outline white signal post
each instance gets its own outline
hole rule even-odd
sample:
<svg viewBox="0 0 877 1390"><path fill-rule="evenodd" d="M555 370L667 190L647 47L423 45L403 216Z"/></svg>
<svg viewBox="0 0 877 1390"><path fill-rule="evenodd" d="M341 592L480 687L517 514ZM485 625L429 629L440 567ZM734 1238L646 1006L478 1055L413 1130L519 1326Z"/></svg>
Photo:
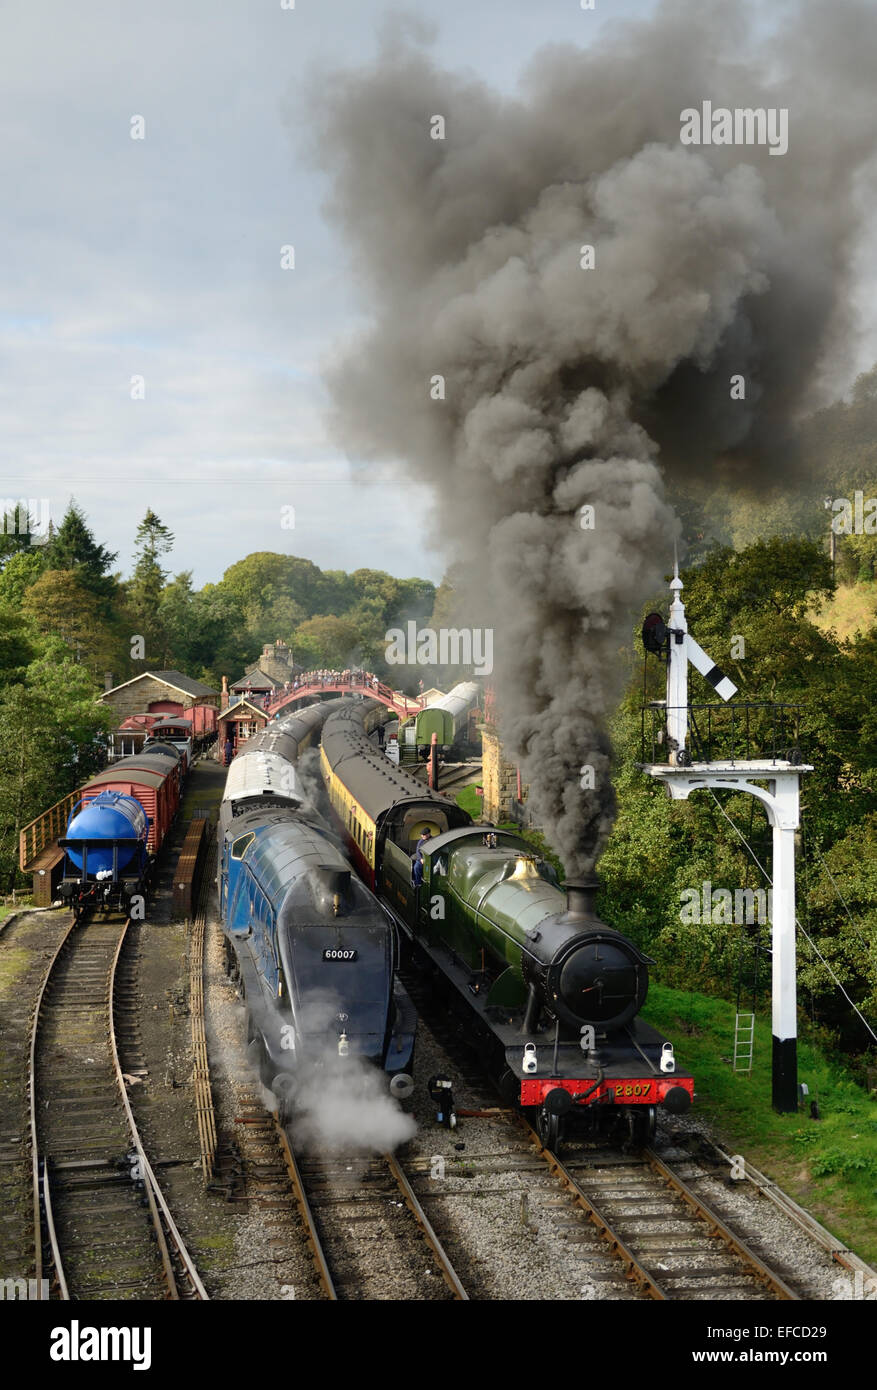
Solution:
<svg viewBox="0 0 877 1390"><path fill-rule="evenodd" d="M772 1075L772 1104L781 1114L798 1111L797 1062L795 856L795 834L800 822L799 804L800 774L814 770L811 765L798 765L776 757L694 763L688 750L688 661L703 674L723 700L728 700L738 691L688 633L677 564L671 584L672 600L669 613L666 710L669 763L645 765L644 770L667 786L671 799L687 799L691 792L704 788L729 789L754 795L764 804L773 835L772 997L773 1070Z"/></svg>

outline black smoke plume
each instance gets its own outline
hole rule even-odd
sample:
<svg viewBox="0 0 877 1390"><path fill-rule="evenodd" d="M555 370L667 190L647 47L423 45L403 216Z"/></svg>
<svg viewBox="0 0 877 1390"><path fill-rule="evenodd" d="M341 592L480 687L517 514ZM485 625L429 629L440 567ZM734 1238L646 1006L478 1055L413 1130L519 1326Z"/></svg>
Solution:
<svg viewBox="0 0 877 1390"><path fill-rule="evenodd" d="M789 5L772 37L756 37L745 6L672 0L649 21L604 28L589 50L550 45L533 57L515 100L435 66L410 36L385 36L373 66L322 75L310 94L309 121L318 125L317 156L333 180L329 211L342 227L371 324L329 372L335 434L356 459L395 458L435 490L434 529L450 561L461 561L468 581L461 612L469 625L494 627L502 730L510 755L520 757L534 810L571 873L589 869L610 830L613 808L604 722L626 674L620 656L632 614L665 573L677 526L662 483L698 476L758 486L796 477L792 429L797 412L814 407L823 369L851 342L851 267L867 206L864 176L875 145L877 11L856 0ZM682 146L679 114L706 101L716 108L788 108L789 149L777 157L765 146ZM405 525L404 486L394 497L397 524ZM596 250L593 270L579 264L583 244ZM731 399L731 377L744 378L745 399ZM584 764L595 767L596 789L582 788ZM444 139L431 139L431 118L444 117ZM431 399L430 382L444 377L445 399ZM582 528L584 505L595 508L594 529Z"/></svg>

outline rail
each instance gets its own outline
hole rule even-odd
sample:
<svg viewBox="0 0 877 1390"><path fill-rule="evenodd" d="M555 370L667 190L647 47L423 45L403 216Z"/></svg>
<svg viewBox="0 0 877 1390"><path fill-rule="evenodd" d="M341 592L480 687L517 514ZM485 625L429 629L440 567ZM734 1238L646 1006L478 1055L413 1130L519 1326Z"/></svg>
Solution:
<svg viewBox="0 0 877 1390"><path fill-rule="evenodd" d="M42 1275L42 1254L41 1185L42 1179L37 1128L36 1055L41 1009L48 983L57 962L76 924L72 916L69 926L48 963L35 1004L31 1029L29 1065L30 1140L31 1144L36 1287L42 1299L43 1280ZM48 1184L46 1184L46 1213L50 1240L53 1250L57 1249ZM62 1265L56 1263L63 1298L68 1298Z"/></svg>
<svg viewBox="0 0 877 1390"><path fill-rule="evenodd" d="M207 856L197 908L192 922L190 940L190 1014L193 1057L193 1089L201 1155L202 1174L205 1184L211 1180L214 1172L217 1142L216 1123L211 1087L205 1025L203 967L207 904L215 857L215 846L211 846Z"/></svg>
<svg viewBox="0 0 877 1390"><path fill-rule="evenodd" d="M749 1182L780 1211L793 1221L825 1251L835 1261L854 1274L861 1274L864 1279L877 1281L877 1271L848 1247L774 1182L757 1169L750 1161L740 1159L744 1178ZM715 1151L730 1167L736 1161L718 1146L713 1144Z"/></svg>
<svg viewBox="0 0 877 1390"><path fill-rule="evenodd" d="M729 1249L739 1256L752 1271L757 1279L781 1300L797 1301L798 1297L780 1277L773 1271L741 1240L732 1232L710 1208L706 1206L676 1174L650 1149L646 1148L642 1154L653 1172L678 1194L692 1211L709 1225L711 1232L715 1233Z"/></svg>
<svg viewBox="0 0 877 1390"><path fill-rule="evenodd" d="M338 1296L306 1191L301 1172L285 1131L276 1114L274 1118L287 1169L305 1229L306 1239L313 1257L319 1282L327 1298L332 1301L338 1301Z"/></svg>
<svg viewBox="0 0 877 1390"><path fill-rule="evenodd" d="M144 1149L133 1113L119 1059L113 1020L116 970L130 920L123 927L112 961L108 977L109 1021L109 1039L116 1081L125 1112L129 1130L140 1165L147 1197L171 1299L176 1300L180 1297L179 1280L172 1264L168 1241L170 1240L180 1265L189 1282L191 1291L196 1299L206 1301L208 1296L196 1268L170 1212Z"/></svg>
<svg viewBox="0 0 877 1390"><path fill-rule="evenodd" d="M212 827L206 816L196 816L191 820L187 829L174 873L173 890L173 905L175 913L187 920L193 919L198 901L205 858L207 854Z"/></svg>
<svg viewBox="0 0 877 1390"><path fill-rule="evenodd" d="M114 1021L114 1008L117 967L130 922L128 918L121 927L107 971L105 1024L115 1086L125 1113L126 1124L143 1184L169 1297L179 1300L182 1286L185 1296L205 1301L208 1296L163 1195L143 1146L130 1103L118 1053ZM43 1212L48 1246L51 1252L60 1298L67 1301L76 1296L69 1291L53 1209L48 1162L40 1153L37 1119L38 1097L36 1056L44 1000L50 980L77 924L73 920L48 964L35 1005L30 1040L29 1077L36 1285L43 1297Z"/></svg>
<svg viewBox="0 0 877 1390"><path fill-rule="evenodd" d="M386 1153L384 1157L409 1209L436 1256L442 1276L457 1301L469 1301L469 1297L441 1243L418 1200L403 1170L391 1153Z"/></svg>
<svg viewBox="0 0 877 1390"><path fill-rule="evenodd" d="M630 1158L632 1162L643 1164L688 1207L705 1227L709 1238L716 1239L742 1263L745 1271L779 1300L797 1301L799 1296L740 1238L650 1149L646 1148ZM554 1177L558 1179L596 1227L599 1234L624 1265L626 1277L650 1297L656 1300L675 1300L679 1295L668 1291L656 1280L614 1229L586 1191L556 1154L544 1146L536 1133L521 1116L521 1123L526 1126L531 1141Z"/></svg>
<svg viewBox="0 0 877 1390"><path fill-rule="evenodd" d="M274 1119L289 1175L305 1230L306 1238L313 1257L319 1282L328 1299L335 1301L339 1297L307 1191L304 1177L279 1117L275 1112ZM382 1157L408 1210L412 1215L419 1230L429 1246L443 1279L456 1301L468 1301L469 1297L435 1231L424 1211L401 1165L391 1153L384 1153Z"/></svg>
<svg viewBox="0 0 877 1390"><path fill-rule="evenodd" d="M596 1228L599 1236L621 1261L624 1267L626 1278L655 1301L666 1301L670 1297L661 1286L640 1263L599 1209L585 1192L555 1153L544 1146L535 1131L522 1118L521 1123L527 1127L530 1138L552 1175L559 1180L575 1202Z"/></svg>

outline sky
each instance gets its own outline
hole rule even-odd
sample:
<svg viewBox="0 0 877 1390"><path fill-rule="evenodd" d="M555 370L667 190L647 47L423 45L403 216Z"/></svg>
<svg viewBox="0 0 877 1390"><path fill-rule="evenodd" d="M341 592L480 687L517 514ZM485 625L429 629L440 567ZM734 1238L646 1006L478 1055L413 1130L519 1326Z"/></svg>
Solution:
<svg viewBox="0 0 877 1390"><path fill-rule="evenodd" d="M0 7L0 117L5 135L1 156L5 208L0 231L0 496L46 498L56 523L73 495L124 574L129 573L136 526L149 506L175 534L172 571L190 569L198 587L254 549L303 555L326 569L377 568L440 580L443 555L425 544L449 523L410 479L403 482L392 461L351 462L332 440L325 419L324 368L362 323L364 311L346 251L322 211L328 177L308 159L305 85L321 67L357 66L374 54L379 27L404 23L402 12L372 0L260 0L78 0L6 0ZM647 0L597 0L593 12L572 0L418 0L407 9L435 26L436 61L512 92L531 55L547 42L593 44L603 25L651 13ZM295 247L295 269L281 268L281 247ZM144 139L130 138L137 116L143 120ZM865 343L860 366L877 356Z"/></svg>

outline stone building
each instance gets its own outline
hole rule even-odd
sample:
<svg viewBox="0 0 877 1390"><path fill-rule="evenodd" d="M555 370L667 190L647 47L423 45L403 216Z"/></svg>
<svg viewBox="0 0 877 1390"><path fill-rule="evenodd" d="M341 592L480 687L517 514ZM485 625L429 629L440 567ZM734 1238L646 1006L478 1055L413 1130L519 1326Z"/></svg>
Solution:
<svg viewBox="0 0 877 1390"><path fill-rule="evenodd" d="M184 716L187 709L203 704L218 710L220 699L218 692L174 669L143 673L119 685L107 688L100 699L111 708L115 716L117 729L132 715L149 713Z"/></svg>
<svg viewBox="0 0 877 1390"><path fill-rule="evenodd" d="M273 643L265 643L260 659L245 671L244 680L251 675L271 678L276 688L288 681L292 681L302 671L302 667L295 665L292 651L286 643L279 639ZM236 682L232 689L236 689L242 682Z"/></svg>

